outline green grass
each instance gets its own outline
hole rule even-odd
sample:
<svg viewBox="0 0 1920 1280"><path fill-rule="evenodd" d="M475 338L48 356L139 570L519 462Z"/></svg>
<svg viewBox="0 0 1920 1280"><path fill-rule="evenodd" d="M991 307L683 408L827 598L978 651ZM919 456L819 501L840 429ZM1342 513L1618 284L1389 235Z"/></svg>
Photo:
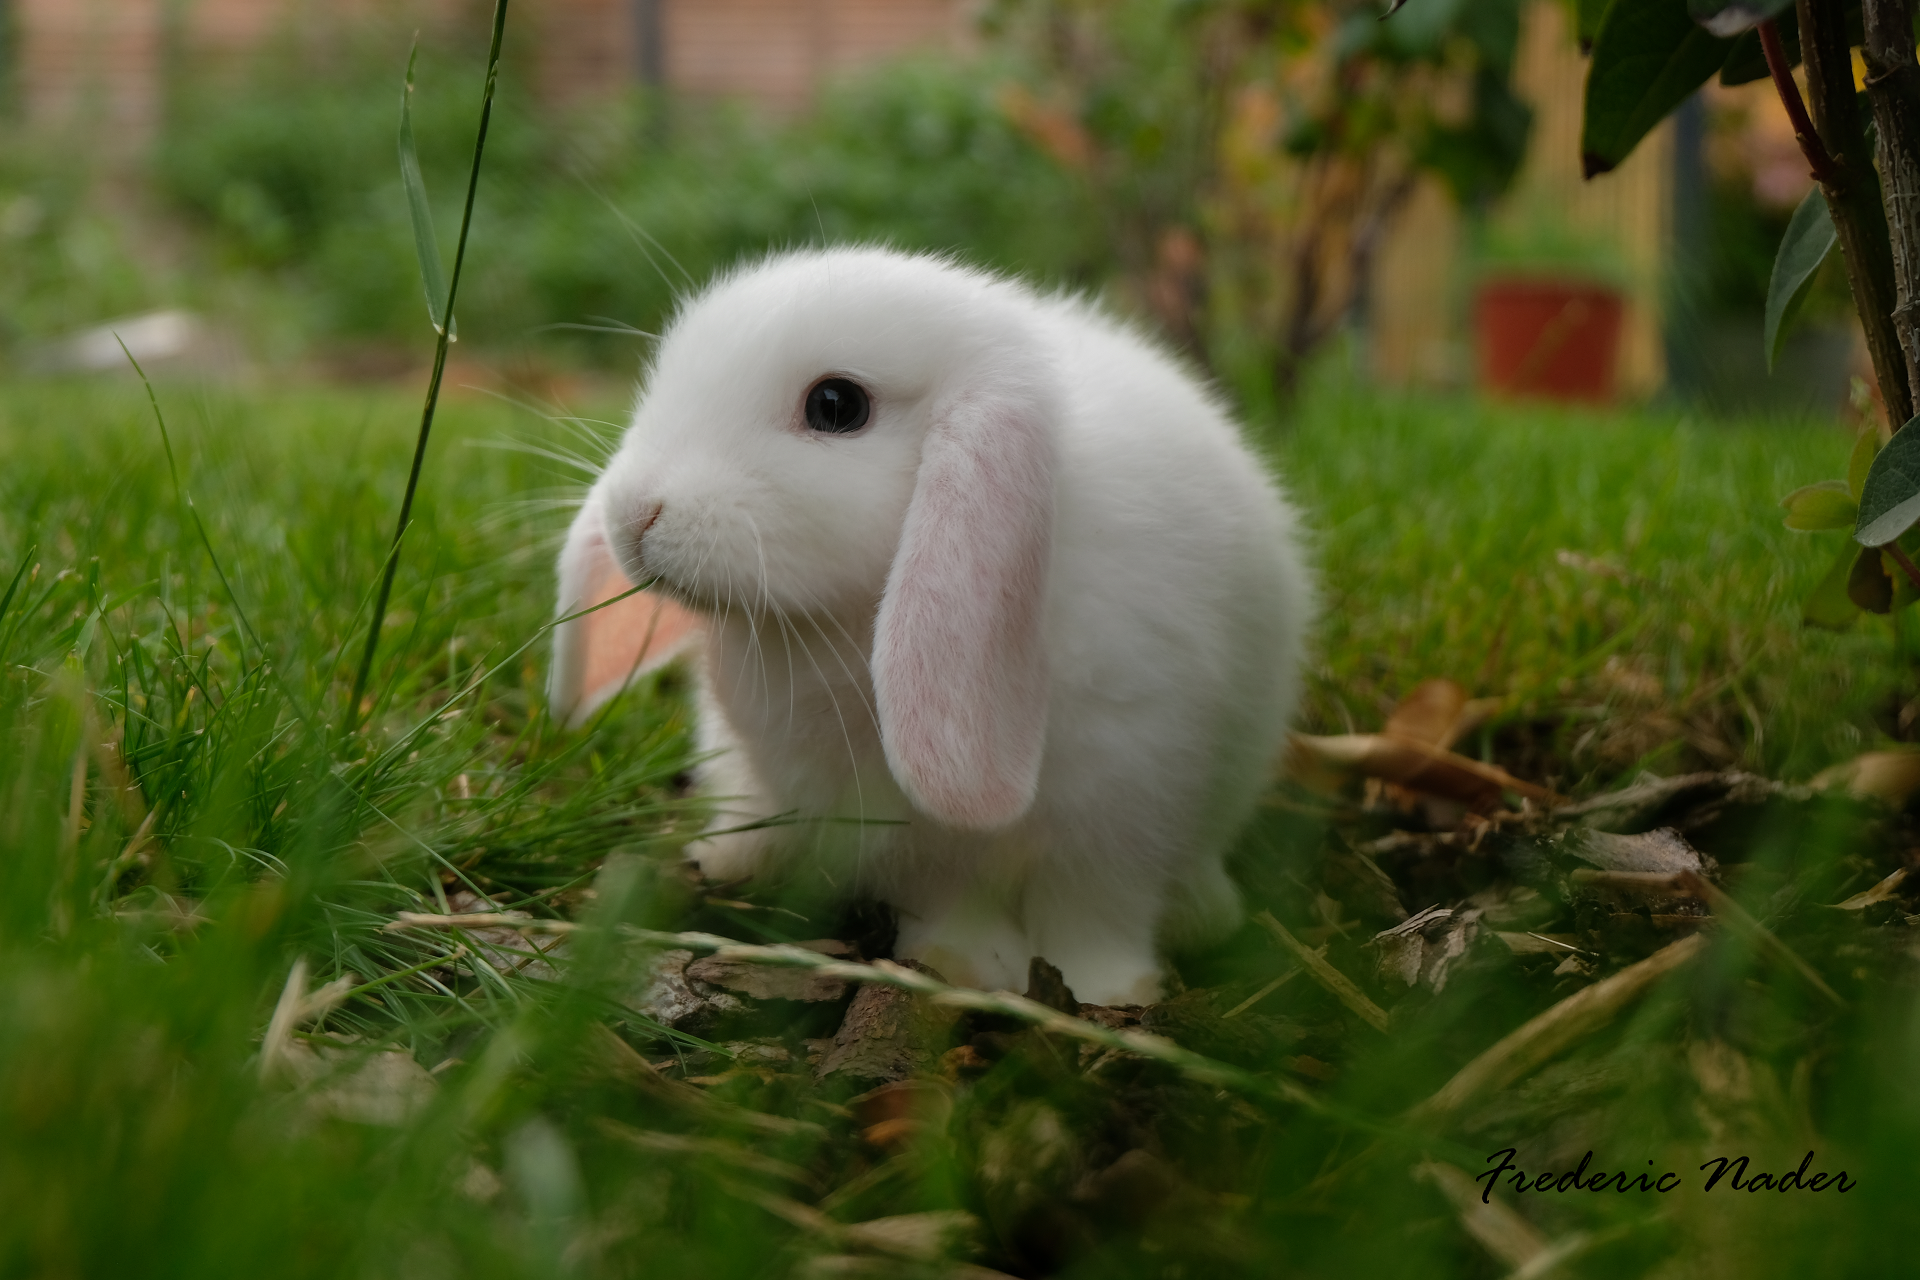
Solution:
<svg viewBox="0 0 1920 1280"><path fill-rule="evenodd" d="M176 491L144 393L119 382L17 384L0 393L0 586L24 569L0 616L0 1197L0 1275L783 1276L821 1246L765 1203L869 1180L825 1206L843 1220L957 1206L984 1217L993 1265L1078 1275L1498 1275L1434 1190L1406 1176L1415 1152L1347 1122L1120 1067L1126 1104L1032 1044L954 1094L952 1118L885 1164L837 1107L785 1073L736 1072L697 1113L622 1076L602 1026L658 1062L686 1050L634 1012L637 957L604 929L576 933L556 969L487 938L383 931L396 910L438 910L475 892L534 913L780 939L784 916L702 904L668 867L696 814L675 783L688 761L687 708L671 679L623 701L582 735L547 722L540 683L566 467L503 442L578 452L576 430L488 400L458 399L442 407L360 735L343 737L344 701L412 444L412 394L293 387L249 393L161 386L183 493ZM1801 777L1897 729L1915 681L1884 622L1834 637L1797 626L1797 601L1833 552L1779 527L1777 495L1840 469L1848 441L1830 429L1697 426L1661 414L1602 414L1370 397L1328 386L1272 442L1315 531L1326 597L1305 728L1372 728L1419 678L1445 674L1507 702L1477 748L1571 791L1708 762ZM1862 944L1817 933L1804 943L1851 1003L1835 1014L1737 948L1657 996L1583 1057L1548 1072L1445 1151L1464 1164L1548 1122L1594 1138L1602 1161L1679 1160L1704 1142L1749 1143L1756 1158L1811 1144L1864 1177L1859 1196L1657 1204L1551 1198L1527 1208L1545 1233L1600 1232L1582 1274L1643 1274L1666 1256L1718 1257L1731 1275L1880 1274L1919 1118L1901 1072L1916 1024L1897 922ZM1296 982L1265 1005L1342 1066L1335 1109L1398 1134L1393 1117L1519 1020L1566 992L1550 975L1488 970L1407 1011L1384 1041ZM433 1077L421 1108L400 1124L367 1123L260 1062L262 1036L298 957L318 984L352 973L345 1002L296 1031L297 1042L399 1050ZM1278 810L1248 840L1256 896L1293 923L1309 918L1340 857ZM1805 871L1825 894L1870 871L1867 839L1844 813L1773 833L1752 848L1756 886ZM1085 1170L1123 1150L1148 1111L1161 1157L1194 1173L1135 1212L1068 1209ZM712 1137L801 1167L798 1184L703 1151L636 1151L607 1124ZM1262 983L1282 962L1246 935L1189 972ZM1722 1092L1704 1091L1699 1055L1737 1044ZM1356 977L1365 956L1323 929Z"/></svg>
<svg viewBox="0 0 1920 1280"><path fill-rule="evenodd" d="M1312 401L1296 434L1281 441L1282 466L1319 533L1325 594L1318 677L1306 718L1314 728L1375 727L1396 699L1424 677L1445 676L1506 703L1489 736L1510 754L1521 747L1560 786L1584 790L1639 769L1740 766L1796 780L1900 730L1900 711L1915 691L1912 670L1885 619L1866 620L1839 636L1800 625L1801 601L1835 556L1841 538L1785 530L1776 499L1801 485L1843 473L1850 437L1834 426L1813 423L1740 426L1692 419L1677 411L1609 413L1547 407L1503 407L1334 393Z"/></svg>

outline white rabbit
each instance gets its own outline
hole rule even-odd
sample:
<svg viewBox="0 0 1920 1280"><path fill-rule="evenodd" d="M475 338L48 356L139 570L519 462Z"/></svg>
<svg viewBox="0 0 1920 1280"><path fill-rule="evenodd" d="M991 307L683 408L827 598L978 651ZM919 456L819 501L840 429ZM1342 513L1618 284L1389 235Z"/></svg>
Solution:
<svg viewBox="0 0 1920 1280"><path fill-rule="evenodd" d="M1033 955L1050 959L1082 1001L1133 1004L1159 996L1158 942L1231 929L1240 907L1221 858L1269 772L1292 710L1312 597L1292 511L1219 404L1166 354L1092 306L928 256L852 247L779 256L724 277L686 304L661 340L630 428L579 512L559 561L562 616L651 579L651 591L559 627L550 697L556 714L578 716L678 650L699 643L701 788L725 809L690 854L715 881L812 864L842 890L885 900L899 917L897 950L966 985L1020 988Z"/></svg>

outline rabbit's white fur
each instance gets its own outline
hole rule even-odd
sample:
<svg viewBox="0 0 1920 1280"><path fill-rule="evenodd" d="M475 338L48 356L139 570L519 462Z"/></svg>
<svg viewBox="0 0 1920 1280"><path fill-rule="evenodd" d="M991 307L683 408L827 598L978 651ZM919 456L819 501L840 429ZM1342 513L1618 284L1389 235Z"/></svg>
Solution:
<svg viewBox="0 0 1920 1280"><path fill-rule="evenodd" d="M889 902L899 917L898 949L965 985L1020 988L1033 955L1053 962L1083 1001L1141 1003L1159 994L1156 938L1220 932L1240 910L1221 856L1250 809L1286 732L1312 599L1292 511L1217 402L1167 355L1084 300L1054 296L937 258L849 247L782 255L726 276L686 304L661 341L631 426L579 514L560 563L562 613L582 607L598 556L704 615L699 716L700 785L724 810L691 854L710 878L725 881L811 857L839 887ZM802 411L808 389L829 374L857 381L871 396L872 420L852 435L810 432ZM581 689L585 626L560 626L552 692L560 714L601 691ZM797 821L737 831L742 822L785 815Z"/></svg>

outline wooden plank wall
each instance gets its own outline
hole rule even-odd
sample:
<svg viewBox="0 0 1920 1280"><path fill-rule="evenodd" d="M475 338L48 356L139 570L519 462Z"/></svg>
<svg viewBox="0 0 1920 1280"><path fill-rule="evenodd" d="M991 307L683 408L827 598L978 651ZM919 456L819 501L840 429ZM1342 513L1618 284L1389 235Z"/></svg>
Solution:
<svg viewBox="0 0 1920 1280"><path fill-rule="evenodd" d="M540 95L549 102L581 101L617 91L638 80L645 57L641 29L651 20L663 45L657 60L666 85L698 96L739 98L784 114L804 107L825 77L917 47L957 47L964 40L973 6L964 0L534 0L540 32L537 56Z"/></svg>
<svg viewBox="0 0 1920 1280"><path fill-rule="evenodd" d="M84 128L97 139L97 144L122 158L138 155L151 140L160 102L164 0L13 0L12 22L18 43L15 68L21 109L30 125L52 129Z"/></svg>
<svg viewBox="0 0 1920 1280"><path fill-rule="evenodd" d="M1526 12L1516 81L1536 113L1529 153L1517 185L1492 216L1495 227L1516 230L1528 219L1559 218L1577 235L1611 244L1626 268L1629 293L1618 383L1623 398L1640 399L1657 392L1665 378L1662 289L1672 232L1673 151L1670 123L1658 127L1617 171L1588 181L1581 177L1579 137L1586 66L1566 22L1566 7L1555 0L1539 0ZM1460 213L1437 183L1422 188L1381 253L1371 356L1375 371L1385 380L1403 383L1463 383L1472 376L1472 348L1466 323L1473 274Z"/></svg>

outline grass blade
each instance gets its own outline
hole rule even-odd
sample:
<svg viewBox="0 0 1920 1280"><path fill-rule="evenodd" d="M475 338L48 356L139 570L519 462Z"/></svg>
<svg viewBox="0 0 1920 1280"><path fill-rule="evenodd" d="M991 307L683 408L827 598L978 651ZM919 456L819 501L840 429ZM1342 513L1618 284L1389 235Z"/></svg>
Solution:
<svg viewBox="0 0 1920 1280"><path fill-rule="evenodd" d="M417 43L410 51L403 94L398 143L400 168L407 200L417 256L431 323L437 334L446 331L449 299L447 282L443 269L427 193L418 157L410 110L418 48Z"/></svg>
<svg viewBox="0 0 1920 1280"><path fill-rule="evenodd" d="M508 0L496 0L478 127L469 172L467 189L451 274L445 291L447 324L438 328L438 339L409 476L395 530L376 599L361 660L344 717L345 728L350 733L357 722L375 656L397 566L402 539L408 527L439 396L453 323L453 312L467 244L496 85ZM423 187L420 207L424 207Z"/></svg>
<svg viewBox="0 0 1920 1280"><path fill-rule="evenodd" d="M0 621L4 621L19 587L27 572L33 556L38 550L37 546L29 546L3 597L0 597Z"/></svg>

